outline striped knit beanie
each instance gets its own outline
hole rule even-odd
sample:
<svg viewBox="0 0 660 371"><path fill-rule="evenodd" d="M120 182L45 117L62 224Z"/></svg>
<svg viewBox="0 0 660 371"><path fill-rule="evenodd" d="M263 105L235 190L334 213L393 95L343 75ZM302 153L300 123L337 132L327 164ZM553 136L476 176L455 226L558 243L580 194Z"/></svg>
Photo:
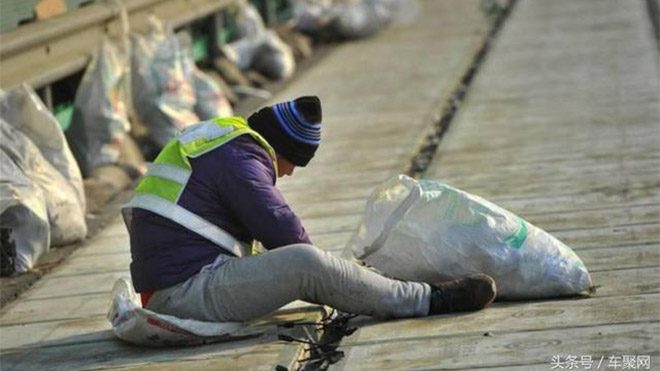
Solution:
<svg viewBox="0 0 660 371"><path fill-rule="evenodd" d="M320 100L315 96L304 96L291 101L276 104L269 107L265 107L248 117L248 122L251 128L263 136L278 154L282 156L297 166L306 166L314 155L320 143L321 137L321 126L322 114Z"/></svg>

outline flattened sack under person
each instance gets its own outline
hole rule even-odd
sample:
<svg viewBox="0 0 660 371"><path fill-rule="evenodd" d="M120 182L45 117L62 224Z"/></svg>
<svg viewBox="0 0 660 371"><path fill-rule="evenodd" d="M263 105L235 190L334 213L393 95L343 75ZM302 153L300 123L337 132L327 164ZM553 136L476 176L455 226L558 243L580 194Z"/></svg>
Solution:
<svg viewBox="0 0 660 371"><path fill-rule="evenodd" d="M133 289L130 279L126 278L120 278L115 283L113 289L113 298L107 317L116 336L122 340L135 345L155 347L174 346L190 346L230 340L236 340L261 335L258 331L251 328L245 323L233 322L209 322L178 318L170 315L159 314L141 307L139 297Z"/></svg>
<svg viewBox="0 0 660 371"><path fill-rule="evenodd" d="M400 175L385 182L374 191L367 203L363 224L360 229L354 251L356 257L375 268L399 279L430 282L453 279L477 272L486 273L495 279L498 287L498 299L527 299L580 294L593 288L591 277L582 261L573 250L551 235L512 213L484 199L436 181L426 180L417 181L404 175Z"/></svg>

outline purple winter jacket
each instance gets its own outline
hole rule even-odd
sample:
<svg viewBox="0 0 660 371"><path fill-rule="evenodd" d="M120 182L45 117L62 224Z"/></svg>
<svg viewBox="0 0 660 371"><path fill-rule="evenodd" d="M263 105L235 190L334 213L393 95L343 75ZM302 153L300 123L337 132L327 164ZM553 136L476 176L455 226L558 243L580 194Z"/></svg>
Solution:
<svg viewBox="0 0 660 371"><path fill-rule="evenodd" d="M199 157L190 159L192 174L180 199L179 204L192 212L217 225L241 241L248 242L259 240L265 248L270 249L294 243L312 243L299 219L293 212L280 192L275 187L276 176L272 161L264 149L248 135L243 135ZM132 261L130 267L133 283L137 292L152 292L169 287L186 280L200 271L202 267L213 262L221 252L230 255L205 238L167 219L142 209L134 209L130 237Z"/></svg>

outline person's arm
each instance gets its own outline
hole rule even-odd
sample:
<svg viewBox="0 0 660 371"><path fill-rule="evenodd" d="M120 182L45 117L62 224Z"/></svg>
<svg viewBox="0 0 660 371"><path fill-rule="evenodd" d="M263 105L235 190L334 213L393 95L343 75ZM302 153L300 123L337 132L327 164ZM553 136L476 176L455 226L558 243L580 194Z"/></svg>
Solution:
<svg viewBox="0 0 660 371"><path fill-rule="evenodd" d="M231 211L255 239L261 242L266 249L270 249L296 243L311 243L309 238L301 222L288 205L283 196L275 186L275 176L272 164L267 156L253 153L236 154L234 163L226 169L221 176L223 192L221 197Z"/></svg>

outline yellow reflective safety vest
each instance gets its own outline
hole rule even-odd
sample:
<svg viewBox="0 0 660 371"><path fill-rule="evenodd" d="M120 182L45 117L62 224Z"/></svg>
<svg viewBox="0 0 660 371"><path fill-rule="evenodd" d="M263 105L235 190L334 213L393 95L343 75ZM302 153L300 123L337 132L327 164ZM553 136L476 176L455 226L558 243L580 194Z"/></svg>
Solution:
<svg viewBox="0 0 660 371"><path fill-rule="evenodd" d="M277 169L275 151L262 136L250 128L243 117L230 117L228 118L218 118L198 123L185 129L165 146L153 163L148 164L148 170L146 174L136 187L134 198L122 208L122 214L126 225L130 233L132 213L133 208L139 208L147 210L177 223L190 230L206 238L225 250L238 257L249 255L250 247L241 243L221 228L197 215L178 204L180 197L184 190L192 172L189 159L197 157L217 148L242 135L250 135L262 146L273 160L275 169Z"/></svg>

